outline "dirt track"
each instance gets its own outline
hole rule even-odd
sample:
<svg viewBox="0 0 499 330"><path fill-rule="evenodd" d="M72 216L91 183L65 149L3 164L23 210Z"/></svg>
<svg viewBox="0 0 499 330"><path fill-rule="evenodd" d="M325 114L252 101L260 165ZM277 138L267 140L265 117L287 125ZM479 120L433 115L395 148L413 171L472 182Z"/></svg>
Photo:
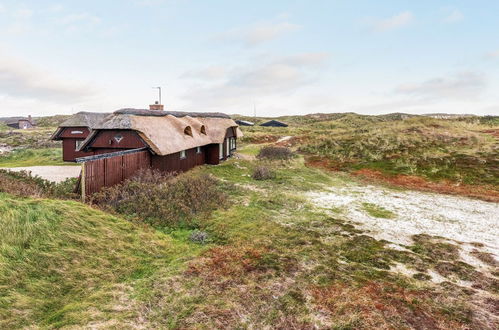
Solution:
<svg viewBox="0 0 499 330"><path fill-rule="evenodd" d="M30 172L34 176L38 176L44 179L55 182L60 182L65 180L68 178L78 177L81 170L81 166L33 166L31 167L24 167L6 168L7 170L16 171L26 171Z"/></svg>

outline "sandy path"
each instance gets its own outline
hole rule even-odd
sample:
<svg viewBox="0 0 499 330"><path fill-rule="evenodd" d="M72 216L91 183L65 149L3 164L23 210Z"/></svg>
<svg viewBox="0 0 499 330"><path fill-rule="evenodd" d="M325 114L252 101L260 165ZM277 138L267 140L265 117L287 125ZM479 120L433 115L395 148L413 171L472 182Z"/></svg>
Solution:
<svg viewBox="0 0 499 330"><path fill-rule="evenodd" d="M399 191L377 186L362 186L351 185L339 188L333 188L326 192L312 192L307 194L313 204L320 207L340 209L343 216L356 223L363 229L369 231L375 238L382 239L402 245L412 244L411 235L424 233L435 236L441 236L456 242L464 242L461 246L464 250L472 249L469 243L478 242L484 244L484 249L499 257L499 203L488 202L462 197L414 191ZM390 219L372 217L362 207L362 203L371 203L393 212L396 216Z"/></svg>
<svg viewBox="0 0 499 330"><path fill-rule="evenodd" d="M78 177L81 170L81 166L33 166L29 167L4 168L11 171L26 171L30 172L34 176L38 176L44 179L55 182L60 182L65 180L68 178Z"/></svg>

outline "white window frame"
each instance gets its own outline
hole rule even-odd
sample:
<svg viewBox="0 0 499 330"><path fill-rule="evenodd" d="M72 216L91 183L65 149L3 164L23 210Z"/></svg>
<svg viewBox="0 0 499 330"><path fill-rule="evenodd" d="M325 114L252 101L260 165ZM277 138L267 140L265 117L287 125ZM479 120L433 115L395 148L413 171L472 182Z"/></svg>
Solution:
<svg viewBox="0 0 499 330"><path fill-rule="evenodd" d="M236 149L236 145L235 141L236 143L235 137L231 137L230 140L230 147L231 151Z"/></svg>
<svg viewBox="0 0 499 330"><path fill-rule="evenodd" d="M181 151L180 152L180 159L185 159L187 158L186 151L187 150L183 150Z"/></svg>
<svg viewBox="0 0 499 330"><path fill-rule="evenodd" d="M225 144L221 143L219 145L219 158L221 161L224 157L223 150L223 145Z"/></svg>
<svg viewBox="0 0 499 330"><path fill-rule="evenodd" d="M80 146L83 144L84 140L75 140L75 151L79 151Z"/></svg>
<svg viewBox="0 0 499 330"><path fill-rule="evenodd" d="M226 156L229 157L230 155L230 138L227 138L226 141Z"/></svg>
<svg viewBox="0 0 499 330"><path fill-rule="evenodd" d="M196 153L199 154L201 153L201 148L199 145L196 150Z"/></svg>

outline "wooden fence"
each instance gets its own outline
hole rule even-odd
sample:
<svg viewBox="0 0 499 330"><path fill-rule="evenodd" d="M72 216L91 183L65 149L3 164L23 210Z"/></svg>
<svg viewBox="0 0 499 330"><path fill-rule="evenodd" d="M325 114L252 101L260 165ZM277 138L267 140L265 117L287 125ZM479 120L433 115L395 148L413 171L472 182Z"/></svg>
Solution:
<svg viewBox="0 0 499 330"><path fill-rule="evenodd" d="M82 176L81 183L82 201L87 196L98 191L104 187L109 187L121 182L126 179L131 177L140 169L151 167L151 157L149 151L145 150L135 150L137 151L121 152L80 158L76 160L82 163Z"/></svg>

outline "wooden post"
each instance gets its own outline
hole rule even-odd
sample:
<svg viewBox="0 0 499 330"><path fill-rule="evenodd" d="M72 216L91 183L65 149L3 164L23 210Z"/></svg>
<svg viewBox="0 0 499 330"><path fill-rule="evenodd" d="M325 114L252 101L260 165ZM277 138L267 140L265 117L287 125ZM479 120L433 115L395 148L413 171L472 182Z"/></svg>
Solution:
<svg viewBox="0 0 499 330"><path fill-rule="evenodd" d="M85 166L86 163L84 161L81 166L82 166L81 173L81 200L84 204L85 202L85 197L86 199L85 193L86 195L86 189Z"/></svg>

